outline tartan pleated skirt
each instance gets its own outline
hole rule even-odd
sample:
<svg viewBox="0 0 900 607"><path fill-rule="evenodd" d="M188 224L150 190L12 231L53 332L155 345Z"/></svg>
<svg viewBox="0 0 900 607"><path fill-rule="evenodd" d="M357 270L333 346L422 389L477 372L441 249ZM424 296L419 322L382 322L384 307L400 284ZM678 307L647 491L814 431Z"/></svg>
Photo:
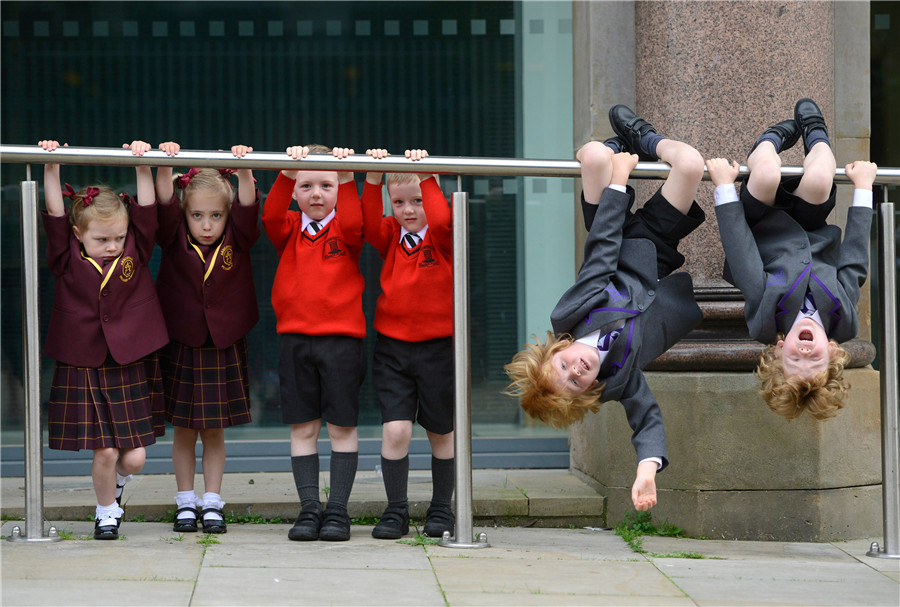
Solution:
<svg viewBox="0 0 900 607"><path fill-rule="evenodd" d="M173 426L195 429L224 428L251 422L249 392L248 351L246 338L242 338L233 345L219 349L209 339L202 347L192 347L173 341L163 348L160 355L164 386L166 418Z"/></svg>
<svg viewBox="0 0 900 607"><path fill-rule="evenodd" d="M142 447L155 443L157 437L165 434L165 415L159 359L156 353L132 363L120 365L110 357L99 367L77 367L61 363L56 364L49 400L49 446L53 449L77 451L83 449L117 448L122 449Z"/></svg>

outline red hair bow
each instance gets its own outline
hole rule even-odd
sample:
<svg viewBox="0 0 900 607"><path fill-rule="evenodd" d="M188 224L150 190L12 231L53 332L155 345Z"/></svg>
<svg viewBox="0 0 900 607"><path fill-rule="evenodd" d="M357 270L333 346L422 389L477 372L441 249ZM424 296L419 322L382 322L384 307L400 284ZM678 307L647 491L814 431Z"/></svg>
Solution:
<svg viewBox="0 0 900 607"><path fill-rule="evenodd" d="M88 207L92 203L93 197L99 194L100 190L95 187L88 187L82 196L82 201L83 207Z"/></svg>
<svg viewBox="0 0 900 607"><path fill-rule="evenodd" d="M123 192L121 194L120 192L120 197L123 203L127 206L131 205L132 203L132 199L127 193Z"/></svg>
<svg viewBox="0 0 900 607"><path fill-rule="evenodd" d="M187 173L180 176L175 180L176 186L180 189L186 188L194 176L196 176L199 172L199 170L195 168L191 168Z"/></svg>
<svg viewBox="0 0 900 607"><path fill-rule="evenodd" d="M87 207L92 203L93 197L99 194L100 192L99 188L95 187L88 187L81 196L82 200L81 200L83 207ZM62 192L62 196L72 199L73 202L78 195L74 190L70 184L66 183L65 188Z"/></svg>
<svg viewBox="0 0 900 607"><path fill-rule="evenodd" d="M236 169L219 169L219 172L221 176L227 179L229 177L235 173L236 173Z"/></svg>

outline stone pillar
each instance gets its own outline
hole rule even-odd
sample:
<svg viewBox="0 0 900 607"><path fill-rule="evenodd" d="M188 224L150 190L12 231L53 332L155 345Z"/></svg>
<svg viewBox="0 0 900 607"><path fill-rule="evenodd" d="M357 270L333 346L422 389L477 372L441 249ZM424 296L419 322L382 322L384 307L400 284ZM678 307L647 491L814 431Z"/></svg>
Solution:
<svg viewBox="0 0 900 607"><path fill-rule="evenodd" d="M707 214L707 221L681 244L705 318L702 327L648 368L647 376L664 412L671 466L659 476L660 502L653 512L695 535L749 539L826 540L880 533L880 447L877 373L867 366L872 360L868 287L859 303L861 338L849 343L854 368L845 372L853 386L849 406L839 418L822 423L804 419L789 422L771 413L757 393L758 383L751 375L763 346L751 340L745 329L741 294L720 278L724 259L715 218L711 183L703 182L697 199ZM671 2L574 2L573 18L575 49L575 148L589 138L602 139L612 135L606 112L614 103L627 103L665 135L693 144L705 157L726 156L743 163L754 140L768 125L792 117L795 100L808 95L819 103L829 126L838 166L867 156L869 131L868 58L869 2ZM615 403L606 403L600 413L570 430L572 469L597 485L609 498L608 524L615 524L629 508L635 462L622 409ZM850 186L841 186L833 223L844 224L852 193ZM638 181L638 202L651 196L659 181ZM801 145L782 155L785 165L802 165ZM866 457L848 457L850 450Z"/></svg>

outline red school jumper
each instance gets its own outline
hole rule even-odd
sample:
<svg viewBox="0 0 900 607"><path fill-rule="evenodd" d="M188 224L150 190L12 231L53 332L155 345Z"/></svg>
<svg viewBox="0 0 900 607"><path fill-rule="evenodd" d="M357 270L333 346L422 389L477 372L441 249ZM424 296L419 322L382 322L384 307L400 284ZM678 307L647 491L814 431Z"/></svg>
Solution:
<svg viewBox="0 0 900 607"><path fill-rule="evenodd" d="M313 237L302 230L301 212L288 210L295 181L280 173L270 191L263 210L263 225L280 258L272 288L272 304L277 318L277 332L311 335L343 335L363 339L367 332L362 306L364 279L359 270L359 258L364 241L362 216L355 181L339 184L335 217Z"/></svg>
<svg viewBox="0 0 900 607"><path fill-rule="evenodd" d="M398 340L416 342L452 336L453 327L452 234L452 211L436 180L432 177L420 182L428 228L425 237L413 251L407 251L400 241L401 227L393 216L383 218L382 188L380 184L365 184L362 200L366 229L366 240L378 250L384 262L380 276L382 292L377 301L374 327L379 333Z"/></svg>

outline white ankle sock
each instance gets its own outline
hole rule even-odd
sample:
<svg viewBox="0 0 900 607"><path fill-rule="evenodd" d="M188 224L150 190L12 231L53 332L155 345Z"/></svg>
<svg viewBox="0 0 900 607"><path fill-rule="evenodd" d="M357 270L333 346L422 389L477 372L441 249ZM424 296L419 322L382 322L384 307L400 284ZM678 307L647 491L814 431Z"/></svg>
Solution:
<svg viewBox="0 0 900 607"><path fill-rule="evenodd" d="M178 491L175 497L177 508L192 507L196 507L200 505L200 500L193 490L188 491ZM195 519L196 517L192 512L183 512L178 515L178 519Z"/></svg>
<svg viewBox="0 0 900 607"><path fill-rule="evenodd" d="M202 503L202 508L216 508L220 509L224 507L225 502L221 501L221 496L217 493L207 492L203 494ZM204 518L207 518L211 520L223 520L222 516L216 513L207 513Z"/></svg>
<svg viewBox="0 0 900 607"><path fill-rule="evenodd" d="M98 502L95 513L95 519L100 521L100 526L118 525L116 519L121 517L124 512L115 501L113 503L107 506L102 506Z"/></svg>

